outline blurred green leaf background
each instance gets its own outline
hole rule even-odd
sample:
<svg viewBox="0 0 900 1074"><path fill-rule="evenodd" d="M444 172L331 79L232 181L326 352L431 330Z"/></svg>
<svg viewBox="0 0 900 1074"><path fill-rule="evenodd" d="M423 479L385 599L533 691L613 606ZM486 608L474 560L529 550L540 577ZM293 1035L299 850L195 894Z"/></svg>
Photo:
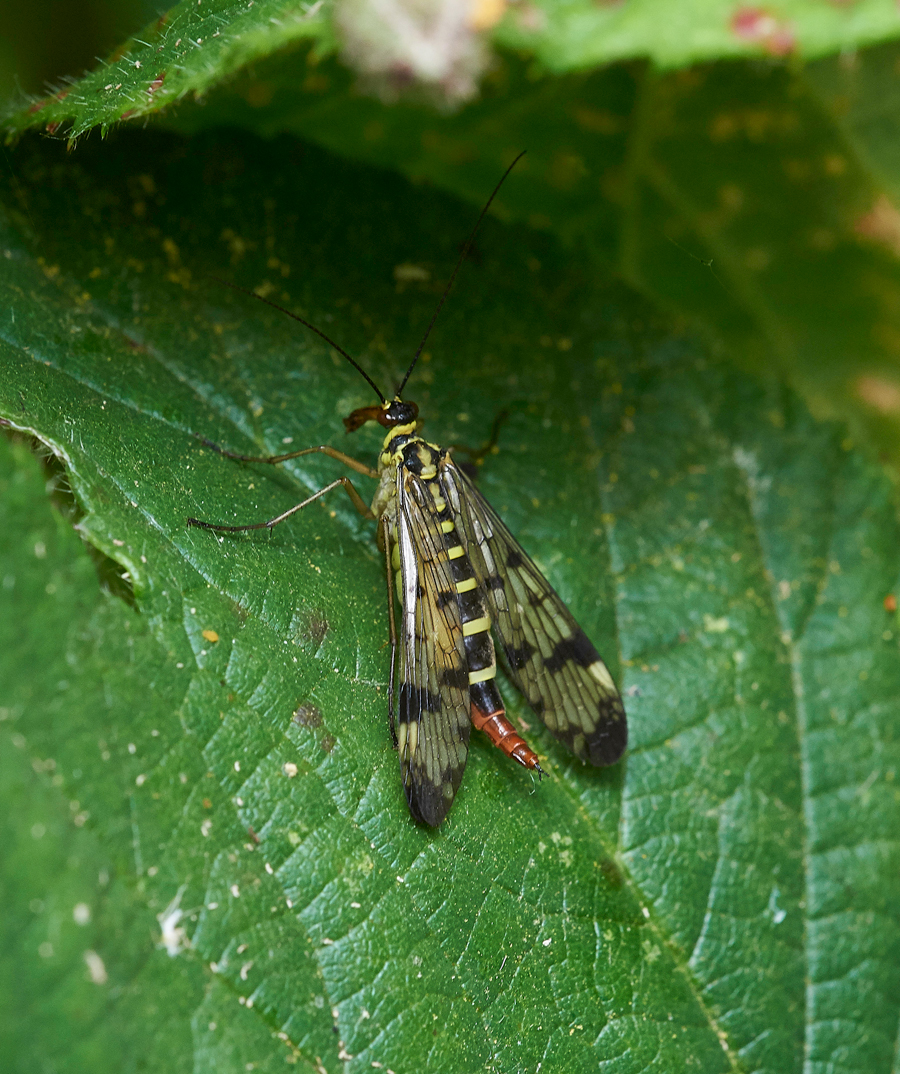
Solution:
<svg viewBox="0 0 900 1074"><path fill-rule="evenodd" d="M367 1071L892 1071L900 1012L898 546L896 479L900 457L899 13L893 3L704 4L536 2L437 5L443 23L404 3L185 0L181 3L9 4L0 60L6 134L0 199L0 573L0 899L0 1052L10 1070ZM223 460L197 438L256 454L328 441L370 462L380 439L367 430L345 439L340 418L371 399L364 382L317 337L209 278L215 274L287 305L335 336L388 392L403 374L480 207L508 162L529 151L501 191L409 387L437 442L479 444L501 408L510 414L478 480L606 656L627 700L630 752L613 770L589 771L565 755L506 684L503 694L550 774L539 786L480 741L447 825L431 834L409 821L387 732L384 569L370 529L337 497L267 534L220 540L184 527L187 515L241 522L272 516L337 476L333 460L303 458L276 472Z"/></svg>
<svg viewBox="0 0 900 1074"><path fill-rule="evenodd" d="M46 85L67 76L76 76L95 65L97 60L112 52L121 40L166 8L157 0L36 0L35 4L9 3L4 7L4 32L0 41L0 92L3 100L8 100L18 91L30 94L40 94Z"/></svg>

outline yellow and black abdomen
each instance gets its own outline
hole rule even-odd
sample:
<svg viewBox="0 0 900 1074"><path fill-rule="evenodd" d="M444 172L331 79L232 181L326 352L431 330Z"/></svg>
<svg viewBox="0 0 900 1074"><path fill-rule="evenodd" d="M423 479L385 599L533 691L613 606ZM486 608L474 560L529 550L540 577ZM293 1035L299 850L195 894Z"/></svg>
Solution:
<svg viewBox="0 0 900 1074"><path fill-rule="evenodd" d="M521 765L542 772L537 756L517 733L505 714L505 709L496 682L496 657L494 643L490 633L491 623L484 596L479 586L442 488L440 498L436 502L459 610L466 656L471 720L476 729L484 731L492 742Z"/></svg>

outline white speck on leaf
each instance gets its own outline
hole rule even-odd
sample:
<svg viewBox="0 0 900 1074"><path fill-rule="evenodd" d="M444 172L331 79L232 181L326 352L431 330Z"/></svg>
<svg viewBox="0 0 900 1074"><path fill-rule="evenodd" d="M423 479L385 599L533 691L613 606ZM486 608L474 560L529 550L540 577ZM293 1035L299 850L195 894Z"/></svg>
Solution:
<svg viewBox="0 0 900 1074"><path fill-rule="evenodd" d="M180 923L184 916L184 912L180 907L180 902L185 889L183 884L166 908L157 917L161 931L161 939L160 946L164 947L170 957L175 957L189 945L186 933Z"/></svg>
<svg viewBox="0 0 900 1074"><path fill-rule="evenodd" d="M83 956L92 983L99 985L107 983L108 979L108 975L103 960L98 953L89 949L84 951Z"/></svg>

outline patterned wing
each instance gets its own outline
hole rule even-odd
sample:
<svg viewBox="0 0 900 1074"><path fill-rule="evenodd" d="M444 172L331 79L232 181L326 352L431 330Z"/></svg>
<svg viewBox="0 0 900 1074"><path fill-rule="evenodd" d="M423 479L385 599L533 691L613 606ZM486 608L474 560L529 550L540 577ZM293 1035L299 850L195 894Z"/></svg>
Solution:
<svg viewBox="0 0 900 1074"><path fill-rule="evenodd" d="M445 454L441 466L441 480L459 532L465 535L467 552L476 577L485 594L493 626L501 644L512 679L529 704L553 734L577 756L598 766L614 764L621 756L627 743L627 726L622 700L606 665L569 610L476 487Z"/></svg>
<svg viewBox="0 0 900 1074"><path fill-rule="evenodd" d="M401 680L397 705L397 730L402 780L411 813L416 820L435 827L442 822L456 794L466 764L471 724L468 673L459 608L442 531L429 485L402 467L398 483L397 537L402 585L400 628ZM446 601L446 593L453 593L453 600Z"/></svg>

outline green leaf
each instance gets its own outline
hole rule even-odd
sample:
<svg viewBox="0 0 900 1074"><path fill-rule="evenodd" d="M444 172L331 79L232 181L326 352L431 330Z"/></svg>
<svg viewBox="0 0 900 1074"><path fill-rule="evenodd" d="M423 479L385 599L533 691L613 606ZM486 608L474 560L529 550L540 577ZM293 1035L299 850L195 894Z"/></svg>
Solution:
<svg viewBox="0 0 900 1074"><path fill-rule="evenodd" d="M501 406L512 411L479 481L603 651L625 692L632 736L626 761L609 771L588 770L567 756L504 688L550 776L539 785L484 742L476 743L451 818L437 833L416 828L407 815L387 727L383 562L370 530L340 498L310 508L268 534L221 539L185 527L188 515L236 523L271 517L338 475L334 460L302 458L278 471L227 461L196 438L255 453L327 442L374 460L379 434L343 435L340 418L372 395L353 369L293 322L207 279L211 272L266 292L335 336L388 390L407 367L471 222L471 211L441 195L293 142L214 133L191 140L145 134L60 159L54 145L21 146L0 217L0 416L41 439L63 462L82 513L78 532L129 575L136 607L103 592L71 529L47 505L41 475L21 446L3 449L0 679L3 793L11 799L1 859L5 907L3 1050L25 1071L53 1061L69 1069L264 1070L290 1059L311 1070L572 1071L614 1062L618 1070L891 1070L898 1010L900 930L894 889L899 856L897 622L883 601L897 586L898 527L890 483L835 425L816 423L788 390L735 372L552 238L487 221L410 386L435 440L478 444Z"/></svg>
<svg viewBox="0 0 900 1074"><path fill-rule="evenodd" d="M895 70L898 44L889 40L898 17L892 5L804 3L778 9L701 7L681 15L680 27L650 5L550 5L542 15L533 4L516 5L491 33L517 50L497 53L483 82L482 98L450 115L419 104L388 105L359 93L359 77L338 62L329 9L316 7L305 18L274 0L252 5L206 0L174 7L162 24L135 37L113 74L104 69L13 116L9 130L15 134L34 126L75 137L97 124L105 132L121 118L153 117L185 133L236 124L266 136L292 132L341 154L424 179L477 205L513 155L527 147L518 182L502 199L511 218L554 232L581 257L590 257L690 323L748 368L787 375L818 416L838 416L900 467L898 220L891 201L898 187ZM723 63L660 75L666 48L693 58L731 56L734 48L769 51L783 32L796 35L811 63ZM562 57L580 49L602 57L651 54L658 66L601 66ZM170 64L159 87L147 70L164 56ZM885 44L848 53L848 46L880 40Z"/></svg>
<svg viewBox="0 0 900 1074"><path fill-rule="evenodd" d="M658 68L680 68L692 63L744 57L780 60L791 55L810 60L897 39L900 23L895 6L883 0L859 0L850 7L813 0L783 0L776 9L722 0L674 10L662 0L600 5L592 0L530 0L504 8L491 0L473 5L471 18L457 21L453 3L377 5L370 0L336 0L330 5L283 0L183 0L121 45L101 66L46 97L12 109L4 125L12 135L36 128L55 134L62 127L71 141L97 126L105 133L116 123L156 114L190 97L201 98L239 73L270 57L285 57L293 72L292 91L322 92L323 84L315 72L306 73L295 46L312 44L314 62L335 50L341 40L346 61L365 81L374 73L380 88L394 99L407 81L427 85L432 67L440 101L452 107L475 94L478 78L489 66L481 56L481 37L529 57L544 70L558 74L587 71L621 60L648 59ZM252 95L255 108L267 103L264 87ZM454 82L473 83L459 92Z"/></svg>
<svg viewBox="0 0 900 1074"><path fill-rule="evenodd" d="M3 820L0 883L4 908L0 949L0 1046L8 1069L127 1070L143 1054L150 1069L190 1070L191 1041L189 1020L161 1018L161 997L172 1011L200 1004L206 983L201 965L183 959L176 972L154 942L154 890L146 891L147 871L141 864L140 822L129 836L134 779L127 770L133 742L144 745L150 726L178 725L161 685L169 664L158 644L148 643L147 623L119 601L99 593L94 567L69 522L50 511L41 473L27 446L0 441L0 499L3 605L0 680L2 687L0 769Z"/></svg>
<svg viewBox="0 0 900 1074"><path fill-rule="evenodd" d="M557 72L588 68L620 59L648 57L661 67L677 67L700 61L742 56L779 57L795 54L808 59L897 37L899 27L897 13L890 5L872 0L848 8L812 0L785 0L773 5L737 4L725 0L677 6L654 0L622 5L593 3L588 0L545 0L516 7L499 36L505 45L531 50L548 68Z"/></svg>
<svg viewBox="0 0 900 1074"><path fill-rule="evenodd" d="M103 134L120 121L151 115L190 96L200 97L240 70L266 56L302 42L332 40L318 4L299 4L294 0L183 0L120 46L105 63L51 95L16 110L5 123L11 134L37 127L54 134L63 124L71 140L99 125Z"/></svg>
<svg viewBox="0 0 900 1074"><path fill-rule="evenodd" d="M316 90L298 94L296 61L273 59L212 97L204 109L187 109L167 121L186 134L234 123L267 137L290 131L342 155L393 169L468 199L475 209L516 152L528 150L501 199L507 217L553 233L580 259L593 259L602 273L614 271L657 304L685 319L749 370L787 375L820 417L838 415L900 466L900 378L897 373L900 332L899 223L892 202L898 188L895 72L899 48L894 43L841 60L823 60L797 70L730 63L662 76L652 70L623 66L560 78L539 77L527 63L508 57L494 69L482 100L444 118L423 107L390 106L358 96L351 76L334 60L312 63L303 70Z"/></svg>

